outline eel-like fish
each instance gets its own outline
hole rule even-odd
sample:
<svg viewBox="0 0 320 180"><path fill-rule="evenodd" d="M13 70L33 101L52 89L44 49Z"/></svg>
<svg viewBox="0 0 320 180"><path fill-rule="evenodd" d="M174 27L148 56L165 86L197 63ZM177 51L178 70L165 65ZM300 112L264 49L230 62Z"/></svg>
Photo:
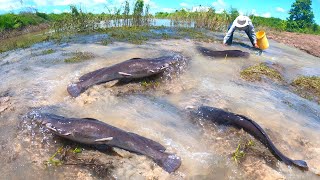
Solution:
<svg viewBox="0 0 320 180"><path fill-rule="evenodd" d="M158 74L163 72L171 66L178 64L186 59L181 55L177 54L172 56L164 56L156 58L149 58L143 59L139 58L135 58L113 65L109 67L102 68L84 75L79 78L79 82L69 85L67 88L68 93L73 97L77 97L78 96L92 86L114 80L129 79L134 79L146 77Z"/></svg>
<svg viewBox="0 0 320 180"><path fill-rule="evenodd" d="M197 49L202 55L217 58L223 58L234 57L249 58L250 54L248 52L244 52L240 50L231 50L215 51L204 47L198 46Z"/></svg>
<svg viewBox="0 0 320 180"><path fill-rule="evenodd" d="M289 165L293 165L303 170L308 170L308 166L306 162L302 160L293 160L289 158L283 154L277 149L268 136L264 130L254 121L244 116L225 111L221 109L216 108L207 106L202 106L198 108L197 115L198 115L205 119L213 122L214 123L225 125L231 125L244 130L256 138L266 146L268 147L268 148L277 159L284 162L285 164Z"/></svg>
<svg viewBox="0 0 320 180"><path fill-rule="evenodd" d="M50 114L39 114L31 116L38 122L43 125L48 129L54 134L67 139L77 142L85 144L94 145L99 145L103 144L111 147L115 147L139 154L141 154L151 158L156 163L166 171L170 173L173 172L180 167L181 163L181 159L174 154L164 152L166 148L162 145L150 139L144 137L137 134L125 131L113 126L107 124L98 120L89 118L66 118L61 116Z"/></svg>

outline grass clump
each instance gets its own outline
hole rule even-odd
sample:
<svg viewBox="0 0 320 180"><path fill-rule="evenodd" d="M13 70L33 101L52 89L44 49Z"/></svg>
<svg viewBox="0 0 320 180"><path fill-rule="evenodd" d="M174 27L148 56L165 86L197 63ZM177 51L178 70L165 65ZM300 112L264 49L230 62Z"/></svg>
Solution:
<svg viewBox="0 0 320 180"><path fill-rule="evenodd" d="M145 80L140 83L142 87L146 88L155 87L159 86L161 84L159 82L153 81L151 81Z"/></svg>
<svg viewBox="0 0 320 180"><path fill-rule="evenodd" d="M94 54L87 52L76 52L72 53L73 55L73 57L68 58L64 60L64 62L69 63L76 63L91 59L95 57Z"/></svg>
<svg viewBox="0 0 320 180"><path fill-rule="evenodd" d="M45 32L38 32L34 33L31 33L15 37L2 40L1 39L0 48L0 53L15 49L20 48L27 48L36 43L42 42L51 39L50 36L46 35Z"/></svg>
<svg viewBox="0 0 320 180"><path fill-rule="evenodd" d="M232 159L238 164L245 156L246 155L246 151L253 146L255 146L255 145L254 141L250 139L245 142L240 142L237 147L235 151L232 155Z"/></svg>
<svg viewBox="0 0 320 180"><path fill-rule="evenodd" d="M142 44L146 41L150 39L148 38L153 36L152 32L150 32L150 28L148 27L117 27L113 28L110 28L105 31L108 33L109 37L103 41L103 44L106 45L113 43L115 41L128 42L134 44Z"/></svg>
<svg viewBox="0 0 320 180"><path fill-rule="evenodd" d="M298 94L303 97L310 100L314 100L318 102L320 105L320 77L314 76L301 76L297 78L290 84L295 87Z"/></svg>
<svg viewBox="0 0 320 180"><path fill-rule="evenodd" d="M46 162L45 160L45 165L48 166L58 166L62 165L62 161L56 158L56 157L58 154L62 154L63 148L63 146L59 148Z"/></svg>
<svg viewBox="0 0 320 180"><path fill-rule="evenodd" d="M241 71L240 76L244 79L250 81L260 81L262 80L262 76L265 76L273 80L279 81L283 81L283 79L280 73L276 70L269 67L263 63L260 63L260 64L249 67Z"/></svg>
<svg viewBox="0 0 320 180"><path fill-rule="evenodd" d="M55 52L55 50L51 49L47 49L49 50L45 50L40 53L43 55L51 54Z"/></svg>

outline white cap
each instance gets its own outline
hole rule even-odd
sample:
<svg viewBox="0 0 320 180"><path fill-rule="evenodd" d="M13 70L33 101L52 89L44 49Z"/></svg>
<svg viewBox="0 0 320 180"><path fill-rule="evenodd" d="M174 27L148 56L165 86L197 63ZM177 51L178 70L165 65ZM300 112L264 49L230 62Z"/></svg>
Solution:
<svg viewBox="0 0 320 180"><path fill-rule="evenodd" d="M234 21L235 22L233 22L235 26L241 28L246 26L249 25L249 17L241 15L237 17Z"/></svg>

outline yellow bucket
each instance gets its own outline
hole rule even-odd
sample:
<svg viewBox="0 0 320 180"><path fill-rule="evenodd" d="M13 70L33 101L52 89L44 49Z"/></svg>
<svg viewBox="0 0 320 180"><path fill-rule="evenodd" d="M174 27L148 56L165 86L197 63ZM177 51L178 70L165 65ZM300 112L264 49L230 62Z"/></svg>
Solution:
<svg viewBox="0 0 320 180"><path fill-rule="evenodd" d="M256 34L257 39L257 43L260 49L263 50L267 49L269 46L268 40L264 31L258 31Z"/></svg>

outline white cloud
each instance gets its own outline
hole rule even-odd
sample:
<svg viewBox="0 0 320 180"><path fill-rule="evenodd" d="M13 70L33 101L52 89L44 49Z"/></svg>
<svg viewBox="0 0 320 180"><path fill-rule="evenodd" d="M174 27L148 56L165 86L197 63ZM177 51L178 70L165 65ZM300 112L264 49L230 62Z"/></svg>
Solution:
<svg viewBox="0 0 320 180"><path fill-rule="evenodd" d="M258 14L256 10L257 9L252 9L251 14L255 16L258 16Z"/></svg>
<svg viewBox="0 0 320 180"><path fill-rule="evenodd" d="M190 11L195 12L207 12L208 11L210 7L204 6L196 6L192 7L192 10Z"/></svg>
<svg viewBox="0 0 320 180"><path fill-rule="evenodd" d="M262 14L262 17L266 17L267 18L271 17L271 13L269 12Z"/></svg>
<svg viewBox="0 0 320 180"><path fill-rule="evenodd" d="M0 9L4 11L9 11L21 8L24 6L19 2L21 1L15 0L0 0Z"/></svg>
<svg viewBox="0 0 320 180"><path fill-rule="evenodd" d="M224 10L224 8L220 8L219 10L216 10L216 13L222 13Z"/></svg>
<svg viewBox="0 0 320 180"><path fill-rule="evenodd" d="M162 8L162 11L165 12L173 12L177 9L169 8Z"/></svg>
<svg viewBox="0 0 320 180"><path fill-rule="evenodd" d="M186 7L189 5L187 3L183 2L179 4L181 5L179 6Z"/></svg>
<svg viewBox="0 0 320 180"><path fill-rule="evenodd" d="M284 12L286 11L282 8L281 7L277 7L276 10L278 12Z"/></svg>
<svg viewBox="0 0 320 180"><path fill-rule="evenodd" d="M58 9L54 9L53 12L53 13L58 14L60 14L62 11Z"/></svg>
<svg viewBox="0 0 320 180"><path fill-rule="evenodd" d="M144 0L144 4L146 5L150 5L150 8L158 8L157 4L154 2L150 0Z"/></svg>
<svg viewBox="0 0 320 180"><path fill-rule="evenodd" d="M226 5L226 3L222 0L218 0L214 2L211 4L215 7L225 7Z"/></svg>
<svg viewBox="0 0 320 180"><path fill-rule="evenodd" d="M37 6L44 6L48 5L47 1L45 0L33 0L33 1L36 5Z"/></svg>

